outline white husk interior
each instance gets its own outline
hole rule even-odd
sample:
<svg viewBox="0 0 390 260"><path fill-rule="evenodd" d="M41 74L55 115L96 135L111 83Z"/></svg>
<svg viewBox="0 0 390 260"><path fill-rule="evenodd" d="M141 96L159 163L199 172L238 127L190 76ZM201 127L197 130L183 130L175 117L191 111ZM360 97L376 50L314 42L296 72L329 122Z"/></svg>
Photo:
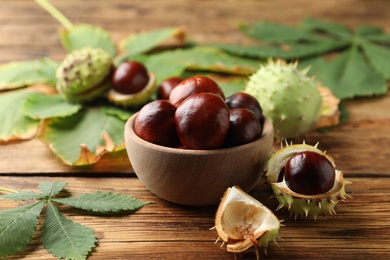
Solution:
<svg viewBox="0 0 390 260"><path fill-rule="evenodd" d="M266 207L258 201L237 187L231 187L226 191L217 211L216 218L216 229L219 235L224 241L228 243L227 247L227 251L232 252L242 252L253 246L260 247L266 246L270 241L274 241L278 233L280 222L274 214Z"/></svg>

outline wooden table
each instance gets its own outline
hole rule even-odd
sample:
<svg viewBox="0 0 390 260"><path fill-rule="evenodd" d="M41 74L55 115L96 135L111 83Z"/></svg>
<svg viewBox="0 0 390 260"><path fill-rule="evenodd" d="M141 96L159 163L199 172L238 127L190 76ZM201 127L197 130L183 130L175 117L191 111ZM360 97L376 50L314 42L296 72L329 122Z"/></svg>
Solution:
<svg viewBox="0 0 390 260"><path fill-rule="evenodd" d="M217 232L208 228L213 227L216 207L196 208L175 205L160 199L149 192L136 177L131 168L125 152L104 157L98 164L88 168L71 168L59 161L46 146L38 140L33 140L0 145L0 186L18 190L36 190L40 181L64 181L68 183L67 190L73 195L97 190L118 192L134 196L139 199L156 202L131 215L115 215L107 218L91 215L79 214L63 209L66 216L95 230L99 239L98 247L90 254L90 259L145 259L152 258L183 259L235 259L215 242ZM280 233L279 246L271 244L267 250L268 255L260 254L265 259L390 259L390 95L380 97L355 99L343 102L350 116L345 124L324 133L314 132L292 141L301 142L304 138L308 144L320 143L319 148L325 150L335 158L338 167L353 184L347 187L347 192L354 198L336 206L337 216L320 216L317 220L301 218L294 219L285 211L277 211L275 215L284 220ZM146 1L99 1L53 0L54 4L74 23L90 23L102 26L108 30L116 41L133 32L171 26L184 26L192 39L202 42L211 41L238 43L246 43L247 39L237 32L237 22L267 20L293 25L309 15L322 19L330 19L353 27L362 23L381 26L390 33L390 1L337 0L319 1L300 0L280 1L224 1L220 0L200 1L150 0ZM0 63L38 58L45 55L60 61L65 55L57 35L59 24L32 0L0 0ZM9 259L54 259L43 247L40 240L35 238L25 251ZM269 199L271 192L268 186L259 184L251 194L272 209L277 209L276 199ZM10 201L1 201L0 210L20 205ZM250 253L243 258L255 258Z"/></svg>

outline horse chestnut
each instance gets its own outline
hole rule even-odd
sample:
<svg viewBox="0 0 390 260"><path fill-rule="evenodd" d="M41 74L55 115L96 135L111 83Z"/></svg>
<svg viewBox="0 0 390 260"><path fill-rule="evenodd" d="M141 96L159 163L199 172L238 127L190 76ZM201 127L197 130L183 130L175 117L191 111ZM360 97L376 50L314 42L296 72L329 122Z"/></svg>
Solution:
<svg viewBox="0 0 390 260"><path fill-rule="evenodd" d="M229 110L230 124L228 132L225 141L225 145L229 147L236 146L244 144L251 142L255 140L261 136L262 128L260 122L255 114L251 110L244 108L234 108Z"/></svg>
<svg viewBox="0 0 390 260"><path fill-rule="evenodd" d="M250 110L254 112L258 119L259 120L261 121L263 117L262 109L260 104L258 100L256 98L249 94L243 92L239 92L227 97L225 101L230 109L237 108L245 108Z"/></svg>
<svg viewBox="0 0 390 260"><path fill-rule="evenodd" d="M192 94L179 105L176 110L174 120L175 118L176 129L180 140L184 147L191 149L215 149L220 147L223 143L229 128L229 110L223 99L218 95L211 93L199 93L195 94Z"/></svg>
<svg viewBox="0 0 390 260"><path fill-rule="evenodd" d="M112 76L111 81L113 88L118 92L122 94L133 94L139 92L148 84L149 80L149 76L148 72L146 68L142 63L135 61L129 61L121 64L114 72Z"/></svg>
<svg viewBox="0 0 390 260"><path fill-rule="evenodd" d="M193 76L182 81L173 89L169 96L169 100L173 105L177 107L188 97L193 94L199 93L203 93L207 92L209 93L213 93L219 96L223 99L225 98L222 89L211 79L205 76Z"/></svg>
<svg viewBox="0 0 390 260"><path fill-rule="evenodd" d="M134 123L134 129L136 134L141 138L149 142L163 146L174 147L178 146L180 142L179 141L176 131L176 125L175 127L174 117L176 109L172 104L165 100L156 100L149 103L142 107L137 116Z"/></svg>
<svg viewBox="0 0 390 260"><path fill-rule="evenodd" d="M288 160L285 166L284 173L286 184L291 190L297 193L307 195L313 195L325 193L333 188L335 181L335 171L333 166L327 158L321 154L309 151L297 153Z"/></svg>
<svg viewBox="0 0 390 260"><path fill-rule="evenodd" d="M157 95L158 99L161 99L168 100L171 92L183 79L182 77L176 76L175 77L171 77L166 79L162 82L158 88L158 92Z"/></svg>

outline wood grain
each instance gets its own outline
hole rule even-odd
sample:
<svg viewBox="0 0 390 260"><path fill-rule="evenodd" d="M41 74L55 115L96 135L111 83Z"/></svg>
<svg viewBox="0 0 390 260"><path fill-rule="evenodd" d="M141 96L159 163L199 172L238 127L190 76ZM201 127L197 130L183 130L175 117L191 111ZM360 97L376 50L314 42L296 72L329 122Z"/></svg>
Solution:
<svg viewBox="0 0 390 260"><path fill-rule="evenodd" d="M215 207L186 207L173 204L160 199L148 191L134 175L125 151L104 156L100 162L90 167L74 168L65 165L53 155L47 145L36 139L27 141L0 145L0 186L17 190L37 190L37 184L42 181L68 181L67 191L73 196L97 190L118 192L134 196L140 200L156 202L130 215L113 215L103 217L62 206L61 211L68 217L94 229L99 239L98 247L92 252L90 259L235 259L234 255L227 253L220 243L213 244L217 237L216 230L209 230L214 224ZM313 132L290 141L298 143L304 140L310 144L320 143L319 147L335 158L337 166L353 184L347 186L347 191L353 198L336 206L337 216L322 215L316 220L290 217L288 211L277 211L276 215L284 221L280 233L279 247L272 243L267 250L267 256L261 251L261 258L269 259L390 259L390 253L390 169L390 94L380 97L361 98L345 101L342 105L349 114L348 119L340 126L320 132ZM170 26L180 26L186 29L190 40L206 42L252 43L249 39L240 34L237 29L238 21L252 22L263 20L295 25L307 16L339 22L352 27L362 24L381 26L386 32L390 32L390 1L346 0L311 1L307 0L274 1L194 0L150 0L146 1L102 0L51 0L73 23L90 23L105 27L116 42L134 32ZM65 55L57 34L60 25L32 0L0 0L0 63L40 58L44 56L60 61ZM43 247L39 239L40 228L25 251L8 259L55 259ZM267 185L258 185L251 194L273 210L277 208L277 201L269 198L272 192ZM21 203L1 200L0 210L17 206ZM236 257L240 259L255 259L254 253ZM281 145L274 143L275 150Z"/></svg>
<svg viewBox="0 0 390 260"><path fill-rule="evenodd" d="M213 226L216 207L191 207L179 206L160 199L146 190L137 178L122 177L102 178L80 177L68 177L64 180L69 183L66 188L70 196L76 196L94 189L123 193L145 201L154 201L154 203L146 206L134 214L126 215L112 215L108 217L98 216L63 206L59 207L65 216L94 229L99 239L99 245L93 252L90 259L102 259L110 257L114 259L147 259L152 253L155 258L186 259L202 258L207 259L233 259L233 255L221 248L221 242L214 244L218 235L215 230L209 230ZM390 246L388 242L390 235L387 228L389 224L390 206L390 199L389 195L390 183L387 178L380 177L374 178L347 178L354 183L347 186L347 193L354 197L336 206L337 216L321 215L316 219L298 217L297 219L290 217L287 211L280 210L275 213L279 219L284 220L280 232L279 246L273 243L268 246L266 259L350 259L351 255L356 259L368 259L374 256L380 256L382 260L390 256ZM2 185L16 190L37 190L38 183L42 181L65 181L60 177L31 177L27 178L21 177L1 177ZM17 259L25 255L28 259L52 259L41 245L38 231L34 240L27 248L25 252L21 253L10 259ZM272 194L269 185L259 185L250 194L273 210L277 207L277 199L269 199ZM0 209L14 207L20 204L10 201L2 201ZM239 257L252 259L254 255L248 254ZM318 253L327 251L322 255Z"/></svg>

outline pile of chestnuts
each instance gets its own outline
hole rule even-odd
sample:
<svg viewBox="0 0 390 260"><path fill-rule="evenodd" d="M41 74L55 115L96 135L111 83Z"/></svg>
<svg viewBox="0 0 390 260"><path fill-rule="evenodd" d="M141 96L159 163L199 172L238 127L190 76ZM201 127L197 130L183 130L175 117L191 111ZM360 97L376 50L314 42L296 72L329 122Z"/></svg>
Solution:
<svg viewBox="0 0 390 260"><path fill-rule="evenodd" d="M250 95L242 92L234 94L226 98L222 90L216 82L207 76L193 76L188 78L173 77L165 80L159 86L157 95L158 99L148 103L141 108L134 123L135 133L141 138L149 142L159 145L170 147L190 149L214 149L237 146L251 142L261 137L263 120L262 108L257 99ZM135 85L136 91L140 91L142 87L131 82L140 82L142 78L145 86L147 81L147 72L141 63L132 64L126 63L117 68L117 71L112 78L112 86L123 93L132 93L132 90L124 90L128 87L132 89L131 84ZM136 67L136 71L130 69ZM120 68L124 65L126 69Z"/></svg>

